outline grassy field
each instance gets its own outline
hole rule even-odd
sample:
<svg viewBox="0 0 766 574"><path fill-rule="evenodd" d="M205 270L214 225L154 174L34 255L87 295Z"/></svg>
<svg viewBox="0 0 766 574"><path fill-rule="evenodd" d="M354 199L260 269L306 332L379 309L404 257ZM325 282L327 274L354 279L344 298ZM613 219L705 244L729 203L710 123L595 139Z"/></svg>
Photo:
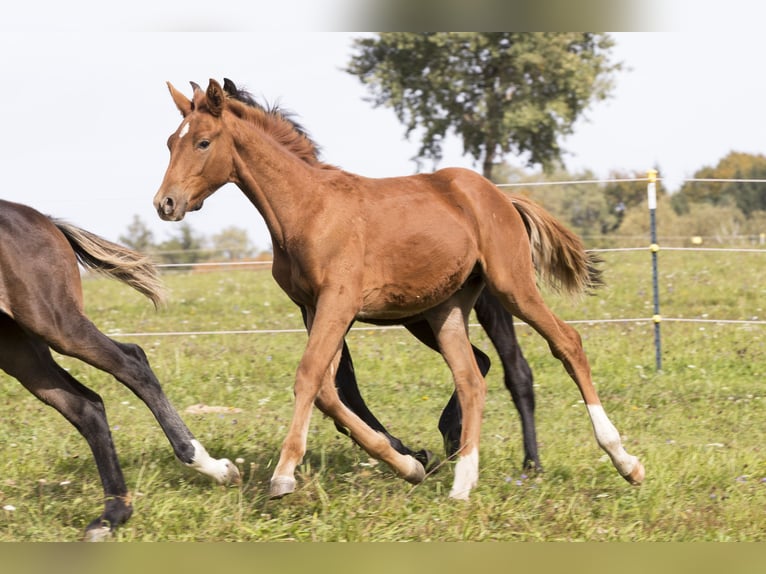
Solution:
<svg viewBox="0 0 766 574"><path fill-rule="evenodd" d="M212 455L239 459L244 481L240 487L218 487L177 463L162 433L144 405L109 376L66 357L61 361L78 379L103 395L126 477L134 495L135 515L113 538L124 541L766 541L766 327L757 325L662 322L663 371L655 371L653 327L649 322L578 323L604 406L623 436L627 450L643 459L647 481L636 489L622 480L597 446L580 395L542 339L527 326L519 326L520 341L535 374L539 441L544 472L528 477L520 471L522 452L518 419L502 383L498 360L488 377L488 396L483 429L479 485L466 504L447 499L453 471L449 463L416 488L396 478L386 466L371 460L316 411L313 416L307 455L299 471L297 493L278 501L267 500L267 485L291 414L293 376L306 339L304 333L136 336L129 333L289 329L302 327L298 311L277 289L267 271L237 271L166 274L171 293L169 306L159 312L127 287L105 279L89 278L84 283L88 314L103 331L143 346L169 397L180 411L197 404L233 407L240 412L182 415ZM75 541L100 509L100 483L86 443L58 414L35 400L14 380L0 373L0 541ZM450 376L440 357L415 343L404 330L371 330L359 325L348 337L364 396L380 419L410 445L442 452L437 417L451 390ZM765 318L766 254L662 253L660 259L662 315L675 318L740 319ZM556 313L569 320L652 317L649 253L606 253L606 287L597 295L573 302L546 296ZM494 350L480 329L472 328L473 341L494 357Z"/></svg>

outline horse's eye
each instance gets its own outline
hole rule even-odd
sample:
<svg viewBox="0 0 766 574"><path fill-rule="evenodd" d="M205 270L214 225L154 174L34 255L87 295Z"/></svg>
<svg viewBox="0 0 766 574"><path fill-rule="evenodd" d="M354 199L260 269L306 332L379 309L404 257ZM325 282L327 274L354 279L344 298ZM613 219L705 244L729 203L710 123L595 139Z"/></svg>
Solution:
<svg viewBox="0 0 766 574"><path fill-rule="evenodd" d="M210 145L210 141L206 139L205 139L198 141L197 147L202 150L207 149Z"/></svg>

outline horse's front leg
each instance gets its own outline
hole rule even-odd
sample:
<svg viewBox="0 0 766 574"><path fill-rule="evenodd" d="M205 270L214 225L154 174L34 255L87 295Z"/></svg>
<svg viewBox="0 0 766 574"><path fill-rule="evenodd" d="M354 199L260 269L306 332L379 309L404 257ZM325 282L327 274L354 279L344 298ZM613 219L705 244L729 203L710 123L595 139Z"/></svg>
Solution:
<svg viewBox="0 0 766 574"><path fill-rule="evenodd" d="M429 311L425 316L432 328L439 344L440 350L453 375L457 397L462 415L462 429L453 484L449 496L454 499L468 500L470 492L478 483L479 469L479 444L486 389L486 383L478 366L468 336L468 315L482 285L475 282L466 286L441 305Z"/></svg>
<svg viewBox="0 0 766 574"><path fill-rule="evenodd" d="M270 482L270 496L275 499L294 492L296 486L295 469L301 463L306 451L307 438L312 408L317 397L323 380L331 368L333 376L339 359L343 339L353 319L353 312L346 311L347 320L342 319L337 310L323 314L320 309L316 310L306 308L306 323L309 333L307 345L297 370L294 387L294 407L293 416L281 449L280 456Z"/></svg>
<svg viewBox="0 0 766 574"><path fill-rule="evenodd" d="M296 482L294 477L295 469L305 454L311 408L314 403L324 413L332 418L337 425L346 428L354 441L373 457L386 463L399 475L409 482L419 484L425 477L424 465L412 456L399 453L392 447L385 434L372 428L355 414L340 400L335 384L336 369L341 355L342 339L347 329L339 330L337 322L324 325L317 313L316 320L310 323L309 341L296 376L294 415L280 454L280 458L271 480L270 495L273 499L295 491ZM324 353L331 353L329 360ZM332 341L335 345L333 353Z"/></svg>

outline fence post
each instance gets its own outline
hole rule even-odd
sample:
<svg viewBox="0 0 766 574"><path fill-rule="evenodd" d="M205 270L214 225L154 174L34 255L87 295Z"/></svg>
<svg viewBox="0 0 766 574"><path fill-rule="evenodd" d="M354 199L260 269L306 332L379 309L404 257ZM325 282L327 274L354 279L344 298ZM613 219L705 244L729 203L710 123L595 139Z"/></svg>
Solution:
<svg viewBox="0 0 766 574"><path fill-rule="evenodd" d="M661 320L658 283L658 252L660 248L657 242L656 221L657 196L656 191L657 170L652 169L648 171L648 184L647 188L649 215L650 215L650 236L651 240L650 249L652 256L653 292L654 312L653 316L654 328L656 369L660 372L662 365L660 327Z"/></svg>

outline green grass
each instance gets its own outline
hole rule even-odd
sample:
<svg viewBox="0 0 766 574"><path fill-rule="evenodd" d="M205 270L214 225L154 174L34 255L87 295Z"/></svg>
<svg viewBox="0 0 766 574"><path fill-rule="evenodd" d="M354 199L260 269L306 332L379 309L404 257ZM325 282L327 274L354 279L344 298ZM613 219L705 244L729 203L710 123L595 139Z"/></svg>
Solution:
<svg viewBox="0 0 766 574"><path fill-rule="evenodd" d="M307 455L298 472L298 491L280 501L267 500L266 491L292 411L292 379L307 337L304 333L123 337L143 346L171 401L181 410L198 403L238 407L239 414L182 415L212 455L243 459L241 487L219 487L180 465L145 406L109 376L67 357L60 360L79 380L103 395L126 478L134 496L135 515L114 537L120 541L487 541L582 541L766 541L766 432L764 424L766 333L763 326L662 322L663 371L655 372L652 323L578 324L601 399L630 452L641 457L648 476L638 489L623 481L595 443L587 415L576 388L540 337L525 326L519 327L520 343L535 373L539 442L545 473L523 476L519 422L503 384L499 360L490 372L481 448L480 481L467 504L446 498L453 478L450 463L415 488L396 477L384 464L377 464L316 411L313 415ZM35 400L13 379L0 374L0 504L16 510L0 510L0 541L78 541L85 525L99 513L101 492L95 466L84 440L54 411ZM123 285L95 277L84 281L87 312L103 331L123 333L301 328L300 313L276 287L268 272L240 271L165 275L172 292L169 306L159 312ZM440 357L419 345L403 330L381 331L361 328L348 336L363 394L379 418L409 445L442 451L436 421L451 391L451 378ZM766 269L760 254L660 253L661 313L667 317L722 319L764 318ZM571 302L546 294L551 307L565 319L643 318L652 316L649 253L607 253L605 266L607 285L598 295ZM473 342L495 357L486 335L474 327Z"/></svg>

